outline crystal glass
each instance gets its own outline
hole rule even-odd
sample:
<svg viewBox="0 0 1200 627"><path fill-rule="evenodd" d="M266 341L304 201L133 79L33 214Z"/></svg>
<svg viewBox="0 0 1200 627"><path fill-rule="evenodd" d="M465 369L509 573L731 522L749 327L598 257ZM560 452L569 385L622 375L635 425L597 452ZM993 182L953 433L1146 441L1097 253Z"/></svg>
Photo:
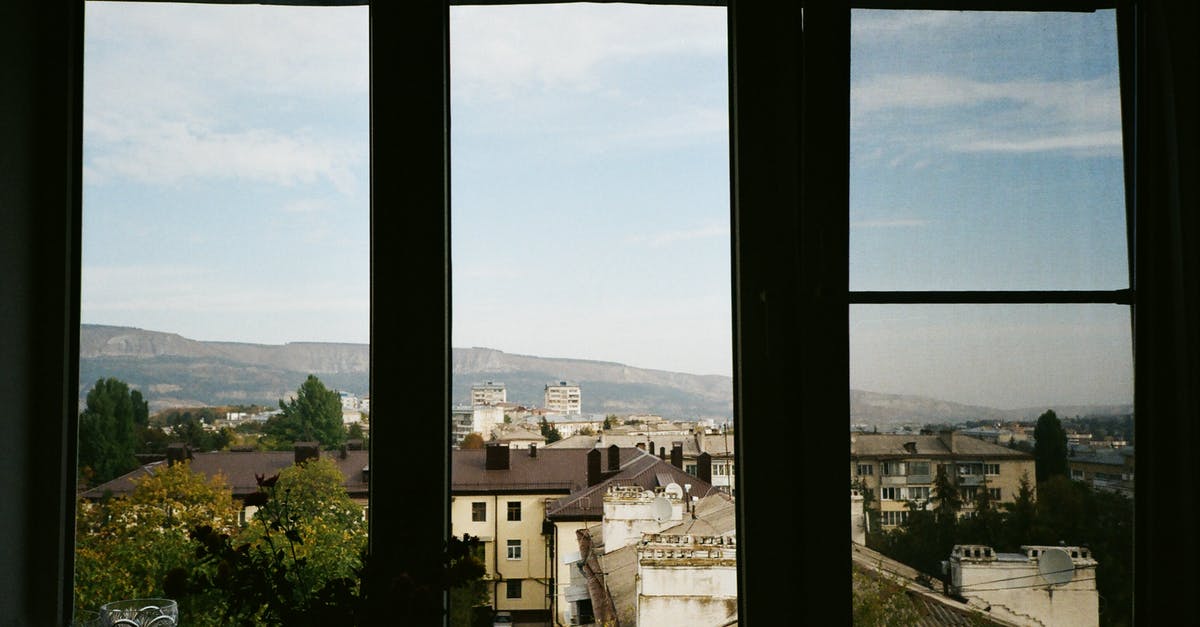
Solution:
<svg viewBox="0 0 1200 627"><path fill-rule="evenodd" d="M175 600L161 598L150 598L146 599L132 599L116 601L104 604L100 609L101 624L105 627L175 627L178 623L178 606Z"/></svg>

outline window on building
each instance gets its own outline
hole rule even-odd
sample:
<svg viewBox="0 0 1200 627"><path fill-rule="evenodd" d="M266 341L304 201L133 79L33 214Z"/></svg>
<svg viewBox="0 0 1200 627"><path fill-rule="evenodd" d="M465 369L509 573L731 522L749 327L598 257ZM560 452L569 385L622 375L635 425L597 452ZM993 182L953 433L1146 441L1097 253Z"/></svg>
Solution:
<svg viewBox="0 0 1200 627"><path fill-rule="evenodd" d="M907 488L908 492L908 500L923 501L928 500L930 496L930 487L919 486L917 487L911 487Z"/></svg>
<svg viewBox="0 0 1200 627"><path fill-rule="evenodd" d="M521 502L517 501L509 501L507 504L507 521L521 521Z"/></svg>
<svg viewBox="0 0 1200 627"><path fill-rule="evenodd" d="M509 539L507 542L507 560L520 560L522 557L522 539Z"/></svg>
<svg viewBox="0 0 1200 627"><path fill-rule="evenodd" d="M905 462L883 462L881 465L881 475L886 476L901 476L906 474L906 466Z"/></svg>
<svg viewBox="0 0 1200 627"><path fill-rule="evenodd" d="M696 477L697 473L697 464L685 464L685 472Z"/></svg>
<svg viewBox="0 0 1200 627"><path fill-rule="evenodd" d="M522 596L522 579L508 579L506 582L506 598L511 599L520 599Z"/></svg>
<svg viewBox="0 0 1200 627"><path fill-rule="evenodd" d="M1001 488L988 488L989 496L993 501L997 501L1001 500Z"/></svg>
<svg viewBox="0 0 1200 627"><path fill-rule="evenodd" d="M988 475L1000 475L1000 464L996 463L987 463L989 464L984 464L985 474Z"/></svg>
<svg viewBox="0 0 1200 627"><path fill-rule="evenodd" d="M862 476L873 476L874 465L872 464L857 464L857 475Z"/></svg>
<svg viewBox="0 0 1200 627"><path fill-rule="evenodd" d="M916 476L928 476L930 473L930 466L929 462L910 462L907 475Z"/></svg>
<svg viewBox="0 0 1200 627"><path fill-rule="evenodd" d="M486 521L486 502L472 502L471 506L472 508L472 522L479 522Z"/></svg>

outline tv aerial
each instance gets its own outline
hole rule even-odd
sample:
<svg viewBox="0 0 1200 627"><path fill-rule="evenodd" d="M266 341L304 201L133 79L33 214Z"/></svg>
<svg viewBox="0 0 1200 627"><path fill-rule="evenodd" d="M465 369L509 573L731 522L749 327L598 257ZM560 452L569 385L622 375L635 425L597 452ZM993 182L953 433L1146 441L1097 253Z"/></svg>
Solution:
<svg viewBox="0 0 1200 627"><path fill-rule="evenodd" d="M1050 548L1042 551L1038 558L1038 570L1042 579L1049 585L1059 585L1069 583L1074 578L1074 564L1072 558L1065 550L1057 548Z"/></svg>

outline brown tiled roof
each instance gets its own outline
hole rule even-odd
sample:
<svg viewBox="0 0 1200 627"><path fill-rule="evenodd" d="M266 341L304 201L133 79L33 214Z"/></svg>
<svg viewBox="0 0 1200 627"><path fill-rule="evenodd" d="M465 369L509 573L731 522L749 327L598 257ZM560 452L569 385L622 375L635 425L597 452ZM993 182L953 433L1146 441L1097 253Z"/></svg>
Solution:
<svg viewBox="0 0 1200 627"><path fill-rule="evenodd" d="M965 457L1032 459L1030 454L960 434L954 436L954 451L950 450L938 435L919 435L854 433L850 446L851 457L911 457L916 456L934 458L967 458ZM915 446L915 452L910 451L906 446L909 442Z"/></svg>
<svg viewBox="0 0 1200 627"><path fill-rule="evenodd" d="M691 484L691 496L703 498L718 491L709 484L658 458L638 449L632 449L632 454L626 461L626 449L622 449L622 463L620 472L590 487L576 491L547 507L546 517L551 520L600 520L603 513L603 497L609 486L617 485L628 486L638 486L648 490L663 485L664 479L679 485ZM583 449L566 449L579 451Z"/></svg>
<svg viewBox="0 0 1200 627"><path fill-rule="evenodd" d="M587 487L587 453L592 449L554 449L538 447L535 457L531 457L529 449L511 449L509 455L509 470L485 470L485 449L467 449L452 451L451 490L454 494L502 493L560 493L565 494ZM620 449L621 459L629 458L637 449ZM607 468L607 449L601 454L601 469Z"/></svg>
<svg viewBox="0 0 1200 627"><path fill-rule="evenodd" d="M232 494L236 498L257 492L258 488L255 474L269 476L294 463L295 455L293 451L254 451L240 452L192 452L191 469L210 477L218 473L223 475L232 489ZM320 456L334 461L345 478L344 486L351 497L365 498L368 493L368 485L363 476L363 470L368 466L368 451L362 450L347 451L344 460L338 451L322 451ZM133 478L145 476L167 461L159 461L144 466L85 492L83 496L90 499L99 499L107 492L115 496L129 494L134 488Z"/></svg>
<svg viewBox="0 0 1200 627"><path fill-rule="evenodd" d="M640 443L644 444L653 441L656 448L665 448L668 453L672 450L672 442L682 441L684 457L693 458L701 454L695 434L643 434L613 433L609 430L601 434L588 435L576 434L547 445L551 448L591 448L602 440L602 446L616 444L622 447L633 447ZM714 457L731 455L734 448L735 436L731 434L706 434L705 439L705 450Z"/></svg>

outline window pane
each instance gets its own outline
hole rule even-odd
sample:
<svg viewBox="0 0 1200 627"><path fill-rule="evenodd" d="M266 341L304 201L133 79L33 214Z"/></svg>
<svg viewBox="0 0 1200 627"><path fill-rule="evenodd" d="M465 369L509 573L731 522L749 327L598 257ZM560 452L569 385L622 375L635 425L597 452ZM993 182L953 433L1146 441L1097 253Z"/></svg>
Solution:
<svg viewBox="0 0 1200 627"><path fill-rule="evenodd" d="M1128 287L1120 107L1114 11L1049 13L857 10L852 11L850 281L853 290L1021 290L1114 289Z"/></svg>
<svg viewBox="0 0 1200 627"><path fill-rule="evenodd" d="M85 7L84 122L79 451L80 483L75 562L75 604L88 610L117 599L176 596L186 624L257 614L262 602L231 578L207 579L208 568L223 560L264 582L279 571L306 587L283 607L300 614L330 581L355 580L366 540L370 259L369 78L367 7L302 7L90 2ZM233 546L288 546L288 551L251 564L253 552L222 554L222 535ZM207 525L215 536L189 536Z"/></svg>
<svg viewBox="0 0 1200 627"><path fill-rule="evenodd" d="M736 617L736 546L732 417L727 31L724 7L581 4L450 8L453 308L452 529L485 538L488 589L481 603L547 624L723 624ZM520 502L500 524L471 522L465 503L479 493ZM520 563L504 559L507 542L522 541ZM500 581L527 580L521 595L507 594ZM635 582L652 582L639 599Z"/></svg>
<svg viewBox="0 0 1200 627"><path fill-rule="evenodd" d="M850 480L861 501L852 500L852 532L860 545L855 560L856 581L879 582L867 556L881 553L922 573L933 582L947 580L953 591L1002 613L1011 607L1049 624L1061 624L1067 616L1055 613L1066 593L1072 595L1071 615L1106 624L1127 624L1132 614L1133 402L1130 308L1113 305L857 305L850 307ZM1022 547L1060 547L1070 552L1088 551L1090 557L1071 558L1072 583L1055 585L1053 608L1044 584L997 592L1019 577L1038 578L1037 564ZM889 600L887 589L864 583L855 589L857 610ZM996 557L977 558L952 555L958 545L998 552ZM878 477L860 472L863 464L882 464ZM942 570L943 559L952 563L949 573ZM1027 480L1028 498L1021 497Z"/></svg>

